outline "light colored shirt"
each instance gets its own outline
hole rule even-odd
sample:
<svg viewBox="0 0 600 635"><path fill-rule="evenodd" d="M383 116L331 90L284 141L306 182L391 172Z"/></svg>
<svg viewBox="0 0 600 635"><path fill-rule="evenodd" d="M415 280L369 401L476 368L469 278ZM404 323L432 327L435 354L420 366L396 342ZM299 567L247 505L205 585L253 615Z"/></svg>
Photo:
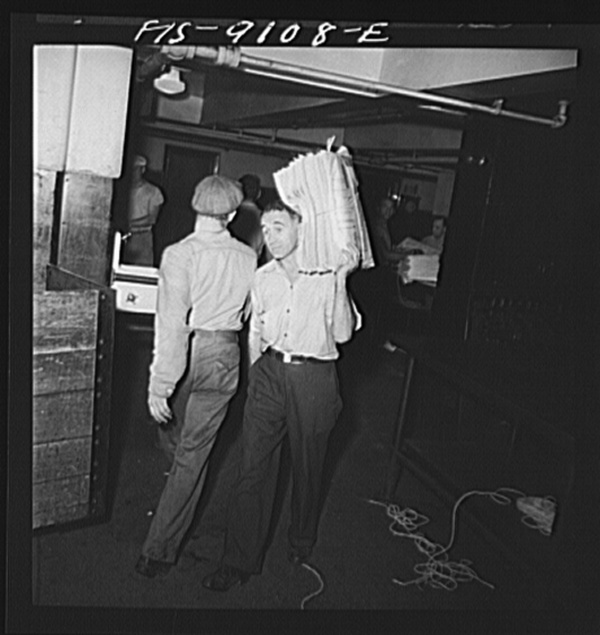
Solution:
<svg viewBox="0 0 600 635"><path fill-rule="evenodd" d="M443 251L444 245L445 233L441 237L437 238L432 235L427 236L423 238L421 242L426 245L433 248L437 249L440 253Z"/></svg>
<svg viewBox="0 0 600 635"><path fill-rule="evenodd" d="M163 254L159 271L157 309L155 320L154 356L150 371L149 391L159 396L168 397L183 374L186 366L189 335L193 329L239 331L249 311L249 298L252 281L256 266L256 254L250 247L231 237L226 229L220 228L213 230L199 229L182 240L166 248Z"/></svg>
<svg viewBox="0 0 600 635"><path fill-rule="evenodd" d="M344 288L343 293L338 293L336 274L332 271L321 274L300 274L292 284L281 265L277 260L272 260L257 270L252 289L252 313L250 321L249 344L252 358L253 349L264 352L269 346L283 352L328 360L338 359L339 354L336 344L348 341L355 330L361 327L361 317ZM336 308L336 302L343 302L346 306Z"/></svg>
<svg viewBox="0 0 600 635"><path fill-rule="evenodd" d="M160 206L164 203L164 198L160 189L156 186L146 181L142 181L141 183L133 187L130 193L128 216L129 225L131 230L131 228L152 226L156 222Z"/></svg>
<svg viewBox="0 0 600 635"><path fill-rule="evenodd" d="M124 247L124 263L149 266L154 266L154 257L152 228L156 221L164 198L160 189L147 181L142 181L131 189L128 213L128 227L131 234Z"/></svg>

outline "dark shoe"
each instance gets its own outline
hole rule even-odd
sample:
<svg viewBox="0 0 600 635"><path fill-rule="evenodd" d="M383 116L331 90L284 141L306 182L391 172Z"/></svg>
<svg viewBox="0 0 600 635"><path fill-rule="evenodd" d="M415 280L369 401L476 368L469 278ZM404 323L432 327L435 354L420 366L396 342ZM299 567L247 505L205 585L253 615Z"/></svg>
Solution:
<svg viewBox="0 0 600 635"><path fill-rule="evenodd" d="M305 562L309 559L312 553L312 547L290 547L288 554L288 559L291 563L296 565L300 565Z"/></svg>
<svg viewBox="0 0 600 635"><path fill-rule="evenodd" d="M224 592L239 584L245 584L251 575L236 568L224 565L217 570L203 579L202 584L205 588L214 591Z"/></svg>
<svg viewBox="0 0 600 635"><path fill-rule="evenodd" d="M173 564L167 562L156 560L150 558L142 555L138 560L135 566L135 571L139 574L148 578L163 577L168 574Z"/></svg>

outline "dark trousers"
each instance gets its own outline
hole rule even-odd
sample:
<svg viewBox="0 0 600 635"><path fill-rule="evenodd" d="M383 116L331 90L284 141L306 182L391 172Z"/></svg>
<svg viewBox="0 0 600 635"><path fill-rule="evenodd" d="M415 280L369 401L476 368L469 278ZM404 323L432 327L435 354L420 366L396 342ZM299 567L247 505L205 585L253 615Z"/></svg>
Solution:
<svg viewBox="0 0 600 635"><path fill-rule="evenodd" d="M185 381L186 386L182 394L186 396L185 413L177 438L174 460L141 553L151 558L171 563L175 561L182 541L192 522L206 479L208 460L220 426L226 415L228 406L238 387L240 353L237 334L230 332L202 332L196 331L192 339L189 368Z"/></svg>
<svg viewBox="0 0 600 635"><path fill-rule="evenodd" d="M223 563L250 573L260 573L264 556L264 549L271 519L279 469L280 454L283 440L288 435L291 453L292 474L291 523L288 534L290 545L301 547L311 547L316 543L322 474L328 439L342 407L335 362L288 364L264 353L250 369L248 391L244 414L242 438L242 460L238 481L232 498Z"/></svg>

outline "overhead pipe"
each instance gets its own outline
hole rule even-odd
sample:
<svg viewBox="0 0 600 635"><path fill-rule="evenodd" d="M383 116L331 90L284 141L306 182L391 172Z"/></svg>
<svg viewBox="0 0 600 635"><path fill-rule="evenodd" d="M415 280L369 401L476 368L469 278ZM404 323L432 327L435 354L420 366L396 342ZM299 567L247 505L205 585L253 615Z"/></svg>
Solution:
<svg viewBox="0 0 600 635"><path fill-rule="evenodd" d="M163 46L160 51L172 60L197 59L217 65L231 67L249 73L287 81L291 81L372 98L378 98L385 94L392 94L453 108L457 108L546 125L555 129L564 126L567 121L567 113L568 101L562 100L558 102L558 113L552 118L541 117L524 113L507 110L503 108L504 99L495 100L493 107L458 99L399 87L383 82L356 78L334 72L314 69L299 65L267 60L242 53L239 47Z"/></svg>
<svg viewBox="0 0 600 635"><path fill-rule="evenodd" d="M318 143L311 143L291 141L284 141L273 136L251 135L242 131L232 130L226 131L207 128L192 128L178 124L162 123L146 123L141 124L152 133L172 136L179 135L188 139L192 136L208 140L207 145L212 140L214 145L225 144L229 147L233 145L266 149L270 151L277 149L291 154L295 154L307 151L313 151L318 147ZM353 152L353 164L397 171L402 171L402 165L393 162L394 160L405 161L407 165L414 165L418 172L417 160L412 157L396 158L389 156L369 156L361 155L359 149ZM448 162L446 169L451 169L457 164ZM434 166L434 161L427 164L423 163L423 168ZM456 160L456 156L451 158Z"/></svg>

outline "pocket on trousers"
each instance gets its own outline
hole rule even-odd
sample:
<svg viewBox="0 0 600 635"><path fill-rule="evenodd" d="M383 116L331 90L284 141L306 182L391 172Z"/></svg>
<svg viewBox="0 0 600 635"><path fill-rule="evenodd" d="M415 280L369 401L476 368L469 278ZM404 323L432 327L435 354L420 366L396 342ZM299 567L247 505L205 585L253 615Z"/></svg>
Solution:
<svg viewBox="0 0 600 635"><path fill-rule="evenodd" d="M239 348L235 347L235 349L225 350L220 353L205 359L199 362L196 368L192 390L197 391L204 390L217 391L225 393L235 392L237 388L239 377L239 369L240 355Z"/></svg>

